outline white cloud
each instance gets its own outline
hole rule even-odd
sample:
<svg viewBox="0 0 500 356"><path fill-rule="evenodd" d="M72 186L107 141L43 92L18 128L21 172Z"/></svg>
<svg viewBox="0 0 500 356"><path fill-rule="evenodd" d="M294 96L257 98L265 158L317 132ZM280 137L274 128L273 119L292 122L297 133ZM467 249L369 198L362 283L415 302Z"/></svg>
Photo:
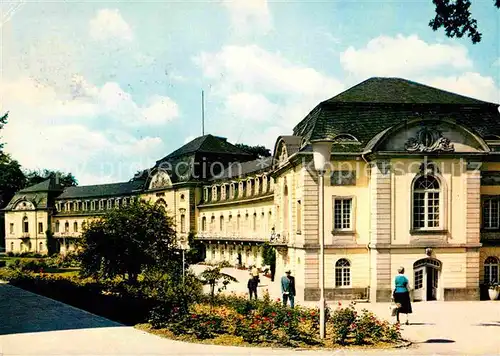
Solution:
<svg viewBox="0 0 500 356"><path fill-rule="evenodd" d="M351 47L341 53L340 60L344 69L358 79L373 76L382 76L401 77L459 94L487 101L500 102L499 89L493 78L486 76L474 71L474 66L465 46L456 44L428 43L420 39L415 35L406 37L399 35L395 37L380 36L369 41L365 47L358 49Z"/></svg>
<svg viewBox="0 0 500 356"><path fill-rule="evenodd" d="M275 117L279 109L279 106L270 102L266 97L260 94L252 94L244 92L238 92L240 93L228 94L224 103L226 111L228 115L247 122L253 122L257 123L265 121L272 117Z"/></svg>
<svg viewBox="0 0 500 356"><path fill-rule="evenodd" d="M90 20L89 25L90 36L97 40L121 39L124 40L129 41L133 40L133 33L130 26L123 18L118 9L99 9L95 17Z"/></svg>
<svg viewBox="0 0 500 356"><path fill-rule="evenodd" d="M370 40L364 48L356 49L352 46L340 54L340 61L344 69L358 77L385 76L399 76L406 77L424 74L431 70L445 67L460 70L472 68L472 62L468 56L467 47L456 44L428 44L415 35L407 36L398 35L394 37L382 36Z"/></svg>
<svg viewBox="0 0 500 356"><path fill-rule="evenodd" d="M10 110L9 121L2 132L2 138L6 143L6 151L12 154L24 167L32 169L48 168L73 172L81 184L105 183L105 181L129 179L137 170L149 167L160 157L164 155L165 146L161 138L148 136L137 138L126 131L132 125L122 125L128 121L133 125L144 123L159 125L178 115L177 106L170 98L157 96L150 98L148 104L142 107L136 104L130 94L123 91L117 83L107 83L100 88L88 83L82 76L76 76L68 88L67 93L59 93L52 87L40 84L29 78L22 78L12 81L1 80L0 85L1 111ZM120 120L118 128L114 122L105 119L113 117ZM114 128L106 129L100 124L104 122ZM121 119L120 114L129 114L128 119ZM141 115L147 113L147 120ZM98 117L101 121L93 120ZM103 177L104 181L97 178Z"/></svg>
<svg viewBox="0 0 500 356"><path fill-rule="evenodd" d="M256 45L246 46L227 46L217 53L202 53L195 57L195 61L201 68L205 78L217 81L217 90L226 94L239 89L244 89L248 91L257 91L268 94L282 94L322 96L327 97L339 92L344 86L337 80L326 76L312 68L306 67L292 63L277 53L272 53L265 50Z"/></svg>
<svg viewBox="0 0 500 356"><path fill-rule="evenodd" d="M202 53L193 59L201 69L205 80L211 84L211 92L207 95L213 95L221 104L215 118L211 120L209 127L217 130L217 134L227 137L231 141L265 144L269 149L275 144L276 135L291 134L292 128L301 120L321 101L338 94L344 88L341 82L311 68L291 62L278 53L271 53L255 45L247 46L226 46L216 53Z"/></svg>
<svg viewBox="0 0 500 356"><path fill-rule="evenodd" d="M428 85L452 92L463 95L491 102L500 103L500 88L495 85L494 78L482 76L481 74L474 72L467 72L457 76L422 78L421 82Z"/></svg>
<svg viewBox="0 0 500 356"><path fill-rule="evenodd" d="M234 0L223 2L223 5L227 8L230 19L233 34L240 36L247 36L255 33L264 34L272 29L272 21L267 0Z"/></svg>
<svg viewBox="0 0 500 356"><path fill-rule="evenodd" d="M162 96L155 96L150 100L150 104L142 110L142 114L143 120L150 124L156 125L165 123L179 116L179 109L177 104L173 100L168 97Z"/></svg>

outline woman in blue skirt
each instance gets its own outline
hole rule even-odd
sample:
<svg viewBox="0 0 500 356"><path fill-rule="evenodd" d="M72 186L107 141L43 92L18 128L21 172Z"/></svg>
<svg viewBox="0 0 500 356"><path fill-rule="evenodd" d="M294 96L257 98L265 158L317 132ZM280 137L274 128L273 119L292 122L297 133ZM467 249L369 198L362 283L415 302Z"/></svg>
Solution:
<svg viewBox="0 0 500 356"><path fill-rule="evenodd" d="M399 314L401 313L406 314L406 325L409 325L408 314L412 314L412 309L410 300L409 287L409 283L408 279L404 274L404 268L400 267L398 270L398 274L395 278L395 287L393 295L394 302L400 306L397 310L396 315L398 324L400 321Z"/></svg>

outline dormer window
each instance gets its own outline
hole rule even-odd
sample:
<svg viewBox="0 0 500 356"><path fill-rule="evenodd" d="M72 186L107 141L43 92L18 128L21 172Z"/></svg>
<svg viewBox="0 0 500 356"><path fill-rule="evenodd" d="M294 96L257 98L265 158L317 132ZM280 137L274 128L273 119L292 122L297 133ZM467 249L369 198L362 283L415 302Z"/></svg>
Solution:
<svg viewBox="0 0 500 356"><path fill-rule="evenodd" d="M224 183L221 187L221 200L225 200L226 198L226 186Z"/></svg>
<svg viewBox="0 0 500 356"><path fill-rule="evenodd" d="M253 180L249 179L247 181L247 197L249 197L253 195L253 186L252 181Z"/></svg>
<svg viewBox="0 0 500 356"><path fill-rule="evenodd" d="M255 195L259 195L260 193L260 179L261 178L257 177L255 179L255 185L254 189Z"/></svg>
<svg viewBox="0 0 500 356"><path fill-rule="evenodd" d="M218 188L215 184L213 187L212 185L212 201L216 201L218 197L217 190L218 192Z"/></svg>
<svg viewBox="0 0 500 356"><path fill-rule="evenodd" d="M245 183L244 181L240 181L239 184L238 191L239 189L239 196L241 199L244 195L245 191Z"/></svg>

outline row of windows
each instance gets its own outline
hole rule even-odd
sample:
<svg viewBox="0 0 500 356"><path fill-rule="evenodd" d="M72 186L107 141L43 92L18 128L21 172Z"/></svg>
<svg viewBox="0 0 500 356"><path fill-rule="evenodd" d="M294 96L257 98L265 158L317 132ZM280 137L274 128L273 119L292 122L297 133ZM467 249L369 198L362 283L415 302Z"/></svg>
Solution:
<svg viewBox="0 0 500 356"><path fill-rule="evenodd" d="M94 211L110 209L117 208L122 206L126 206L134 202L135 197L124 197L122 198L99 199L80 201L75 201L57 202L56 207L57 211L62 212L90 211Z"/></svg>
<svg viewBox="0 0 500 356"><path fill-rule="evenodd" d="M33 246L32 245L31 241L27 241L29 242L21 242L20 247L21 251L25 250L31 251ZM43 252L44 250L44 243L39 241L38 250L37 252ZM14 242L11 242L10 245L10 251L13 252L15 251L15 246Z"/></svg>
<svg viewBox="0 0 500 356"><path fill-rule="evenodd" d="M226 200L246 197L250 197L272 192L273 189L272 184L273 180L265 175L261 177L250 178L245 181L227 183L220 185L215 185L208 187L204 187L204 196L203 198L205 202Z"/></svg>
<svg viewBox="0 0 500 356"><path fill-rule="evenodd" d="M238 213L233 221L233 217L230 213L226 222L223 215L219 215L219 223L216 227L216 217L212 215L210 218L210 226L206 225L208 224L207 217L203 216L201 220L201 230L204 232L208 231L209 228L211 232L215 232L217 229L221 232L223 231L225 226L229 230L236 229L238 232L244 225L246 228L250 228L254 231L258 231L263 225L264 227L266 215L264 211L261 214L254 213L250 216L248 213L243 216ZM270 226L272 223L272 212L269 212L268 215L267 225ZM260 215L260 219L258 219L259 215Z"/></svg>
<svg viewBox="0 0 500 356"><path fill-rule="evenodd" d="M64 229L65 230L61 231L60 222L61 221L56 221L55 224L55 232L58 233L60 232L69 233L70 231L70 224L67 220L64 224ZM78 222L75 221L73 224L73 228L72 232L77 232L79 231L79 227ZM83 221L81 224L82 230L85 229L86 225L86 221Z"/></svg>
<svg viewBox="0 0 500 356"><path fill-rule="evenodd" d="M29 229L29 222L28 217L23 217L22 226L22 233L24 233L26 234L30 232ZM38 232L39 234L43 234L44 232L43 224L44 223L40 222L38 224ZM10 223L9 230L10 234L14 234L15 232L15 227L14 223Z"/></svg>

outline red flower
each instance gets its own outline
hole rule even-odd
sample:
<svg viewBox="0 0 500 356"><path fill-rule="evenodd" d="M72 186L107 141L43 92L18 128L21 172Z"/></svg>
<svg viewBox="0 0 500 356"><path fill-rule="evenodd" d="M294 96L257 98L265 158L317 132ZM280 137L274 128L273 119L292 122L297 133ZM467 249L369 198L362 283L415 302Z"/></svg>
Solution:
<svg viewBox="0 0 500 356"><path fill-rule="evenodd" d="M341 306L342 305L340 301L338 302L338 306Z"/></svg>

